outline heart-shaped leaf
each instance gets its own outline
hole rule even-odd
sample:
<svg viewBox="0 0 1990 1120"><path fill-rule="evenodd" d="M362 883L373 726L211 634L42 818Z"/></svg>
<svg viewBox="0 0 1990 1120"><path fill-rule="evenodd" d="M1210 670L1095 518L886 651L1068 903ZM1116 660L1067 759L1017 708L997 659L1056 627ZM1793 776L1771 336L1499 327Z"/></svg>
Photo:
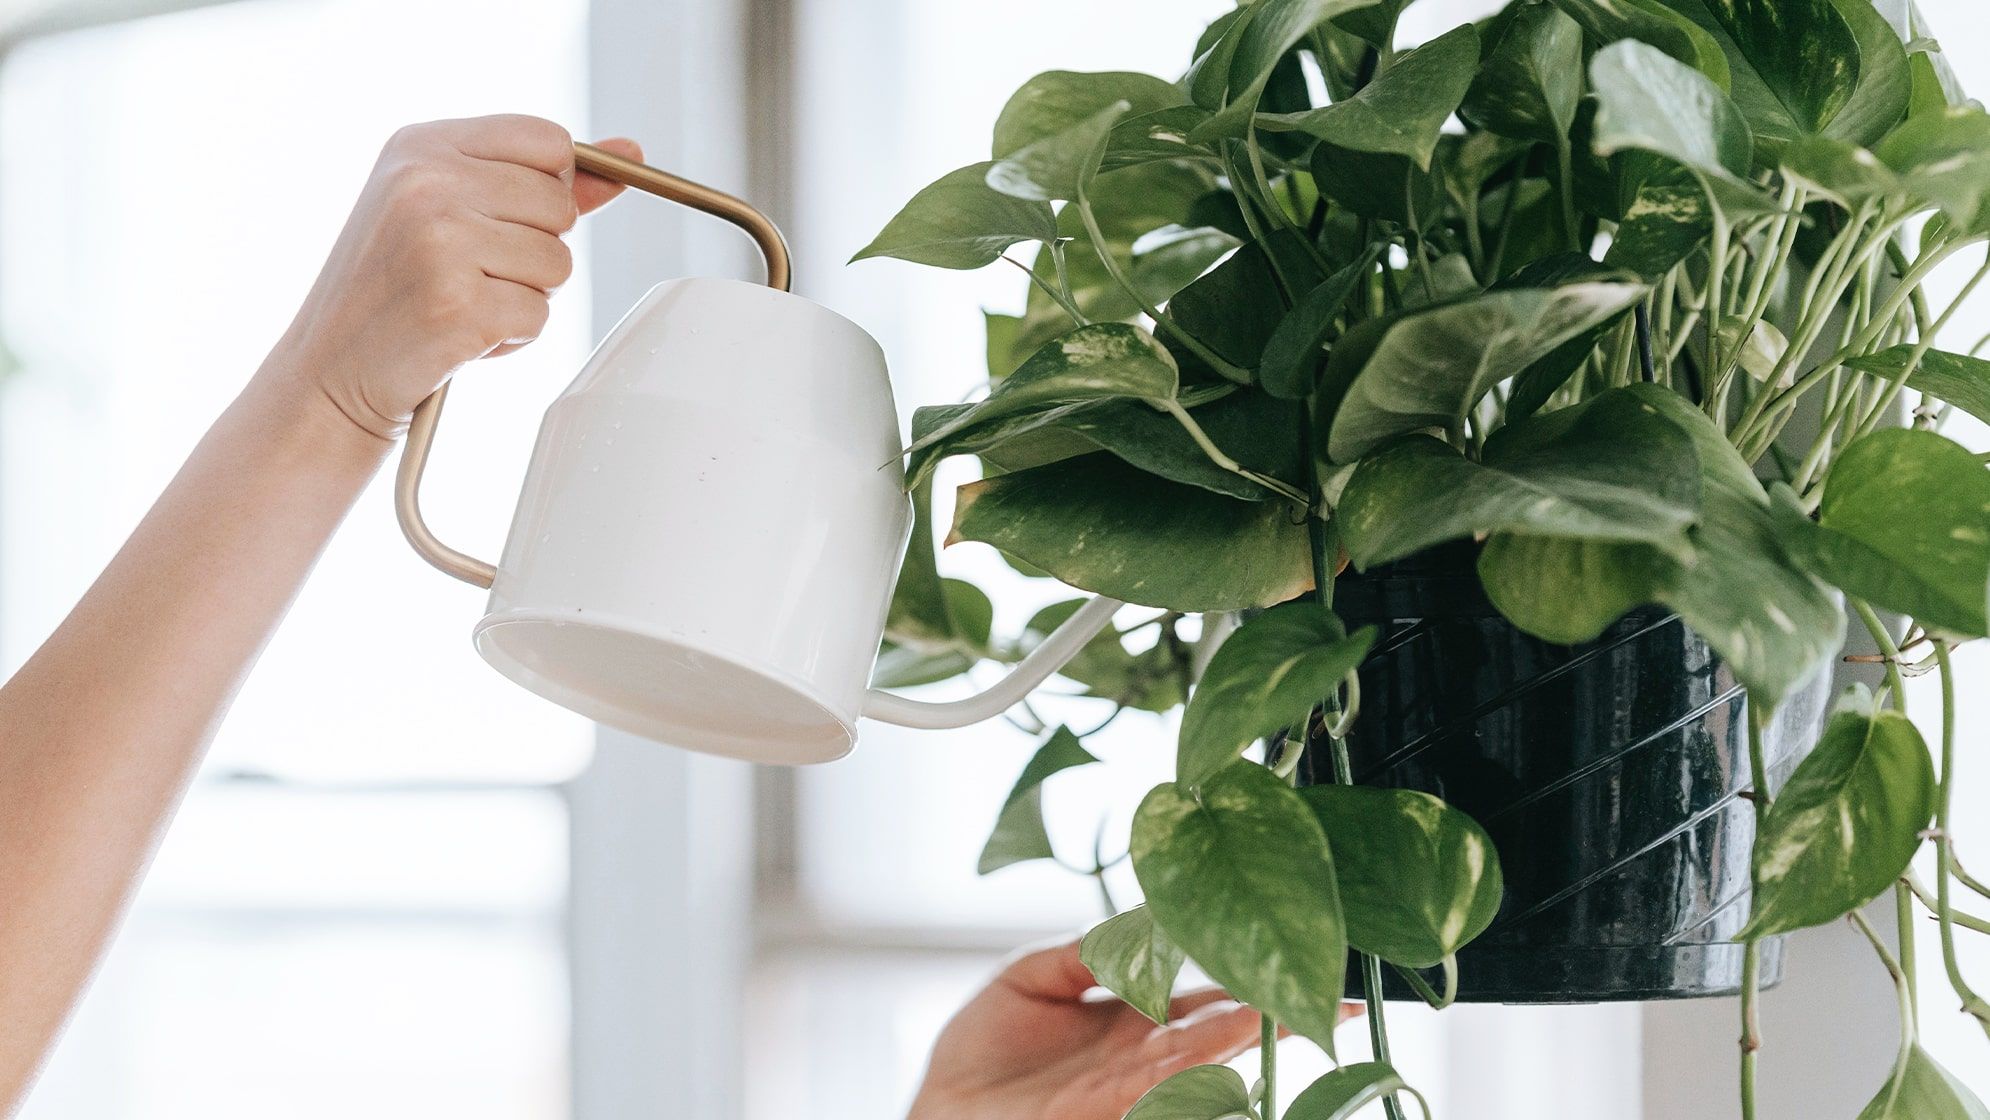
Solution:
<svg viewBox="0 0 1990 1120"><path fill-rule="evenodd" d="M1429 170L1443 124L1456 111L1471 83L1481 48L1476 28L1468 23L1404 54L1354 96L1308 112L1258 116L1258 127L1273 131L1296 130L1352 150L1398 154L1409 158L1422 170Z"/></svg>
<svg viewBox="0 0 1990 1120"><path fill-rule="evenodd" d="M999 476L960 488L949 543L972 540L989 544L1076 587L1134 603L1187 612L1224 611L1266 606L1296 597L1313 586L1307 526L1296 523L1285 503L1242 501L1149 475L1111 455L1098 453Z"/></svg>
<svg viewBox="0 0 1990 1120"><path fill-rule="evenodd" d="M1109 138L1102 166L1107 171L1159 161L1192 159L1211 160L1217 158L1207 147L1191 142L1190 137L1211 115L1210 111L1193 105L1178 106L1125 117L1116 124Z"/></svg>
<svg viewBox="0 0 1990 1120"><path fill-rule="evenodd" d="M1380 247L1371 245L1362 255L1308 291L1282 319L1264 347L1259 370L1259 386L1274 397L1301 401L1313 391L1315 374L1325 358L1323 348L1334 332L1335 324L1351 296L1361 289L1373 274Z"/></svg>
<svg viewBox="0 0 1990 1120"><path fill-rule="evenodd" d="M1674 392L1646 397L1693 438L1703 483L1700 521L1686 533L1690 551L1676 558L1644 543L1607 544L1544 536L1525 543L1496 535L1480 560L1480 577L1504 615L1521 628L1548 640L1574 643L1595 637L1619 612L1612 608L1656 601L1672 609L1719 653L1756 702L1773 708L1789 690L1813 678L1843 642L1844 617L1835 599L1788 555L1764 491L1738 453L1702 411ZM1559 584L1557 573L1581 583Z"/></svg>
<svg viewBox="0 0 1990 1120"><path fill-rule="evenodd" d="M1098 170L1106 143L1116 123L1127 114L1131 105L1123 99L1054 134L1036 140L991 163L986 173L986 185L1001 193L1028 200L1069 200L1077 197L1083 182Z"/></svg>
<svg viewBox="0 0 1990 1120"><path fill-rule="evenodd" d="M1156 1023L1168 1022L1173 989L1185 956L1156 925L1144 904L1110 918L1087 933L1080 944L1080 959L1100 984Z"/></svg>
<svg viewBox="0 0 1990 1120"><path fill-rule="evenodd" d="M1729 58L1732 94L1756 137L1772 148L1804 135L1821 133L1850 100L1859 82L1860 52L1858 39L1833 0L1662 0L1666 4L1713 34Z"/></svg>
<svg viewBox="0 0 1990 1120"><path fill-rule="evenodd" d="M1354 948L1408 968L1435 967L1484 932L1497 914L1503 894L1503 876L1491 839L1475 820L1432 795L1418 791L1343 785L1311 786L1300 791L1321 824L1333 853L1349 939Z"/></svg>
<svg viewBox="0 0 1990 1120"><path fill-rule="evenodd" d="M1176 419L1141 402L1113 401L1045 414L1042 426L992 441L986 446L963 445L957 450L980 454L987 463L1006 471L1021 470L1102 449L1158 477L1242 499L1262 502L1277 496L1259 482L1217 465ZM1304 417L1303 406L1242 389L1188 410L1213 444L1246 468L1298 488L1303 486L1301 427Z"/></svg>
<svg viewBox="0 0 1990 1120"><path fill-rule="evenodd" d="M1598 50L1589 67L1597 102L1593 149L1604 156L1627 150L1643 150L1667 157L1705 175L1737 182L1749 172L1752 143L1746 120L1724 91L1708 76L1643 42L1625 39Z"/></svg>
<svg viewBox="0 0 1990 1120"><path fill-rule="evenodd" d="M1388 153L1367 152L1341 147L1328 140L1316 145L1309 164L1319 192L1363 217L1382 219L1421 231L1440 216L1445 184L1438 174L1420 170L1409 157Z"/></svg>
<svg viewBox="0 0 1990 1120"><path fill-rule="evenodd" d="M1318 264L1302 245L1303 236L1291 230L1277 230L1259 242L1248 243L1215 268L1180 290L1169 303L1168 313L1181 328L1226 359L1247 370L1256 368L1269 341L1285 314L1289 300L1284 284L1293 283L1295 297L1324 280Z"/></svg>
<svg viewBox="0 0 1990 1120"><path fill-rule="evenodd" d="M1318 1078L1295 1098L1285 1115L1285 1120L1348 1120L1363 1108L1391 1094L1412 1091L1390 1065L1379 1062L1365 1062L1342 1066Z"/></svg>
<svg viewBox="0 0 1990 1120"><path fill-rule="evenodd" d="M1122 706L1161 714L1181 705L1185 693L1186 657L1170 642L1159 642L1138 654L1127 650L1118 633L1108 627L1090 641L1058 671L1058 675L1086 687L1085 695L1111 699ZM1034 648L1089 600L1081 598L1052 604L1038 611L1024 627L1023 651Z"/></svg>
<svg viewBox="0 0 1990 1120"><path fill-rule="evenodd" d="M1893 1078L1858 1115L1857 1120L1990 1120L1990 1109L1973 1092L1917 1044L1912 1048L1906 1065L1896 1083Z"/></svg>
<svg viewBox="0 0 1990 1120"><path fill-rule="evenodd" d="M1924 352L1905 383L1907 388L1926 393L1949 403L1982 421L1990 424L1990 361L1933 349ZM1896 379L1913 358L1917 345L1909 343L1847 361L1848 366L1889 379Z"/></svg>
<svg viewBox="0 0 1990 1120"><path fill-rule="evenodd" d="M1583 33L1581 26L1560 10L1547 5L1517 7L1477 74L1463 103L1462 114L1482 127L1504 136L1559 146L1567 142L1582 94Z"/></svg>
<svg viewBox="0 0 1990 1120"><path fill-rule="evenodd" d="M1233 996L1253 1005L1332 1054L1348 951L1332 860L1324 833L1299 794L1262 767L1239 761L1217 774L1196 793L1176 783L1163 783L1150 792L1134 815L1131 859L1151 913L1166 935Z"/></svg>
<svg viewBox="0 0 1990 1120"><path fill-rule="evenodd" d="M995 160L1006 158L1031 144L1054 137L1123 102L1130 114L1145 114L1186 104L1187 98L1178 85L1147 74L1121 71L1088 73L1051 70L1031 78L1012 95L999 114L994 127L991 154Z"/></svg>
<svg viewBox="0 0 1990 1120"><path fill-rule="evenodd" d="M1876 143L1907 115L1912 93L1912 79L1908 56L1901 39L1871 0L1833 0L1833 5L1857 42L1858 74L1844 105L1825 126L1824 134L1863 146Z"/></svg>
<svg viewBox="0 0 1990 1120"><path fill-rule="evenodd" d="M1654 601L1665 576L1674 569L1671 561L1653 547L1616 542L1502 534L1492 536L1481 553L1477 570L1487 596L1504 617L1526 632L1551 642L1572 645L1597 638L1610 623L1635 607Z"/></svg>
<svg viewBox="0 0 1990 1120"><path fill-rule="evenodd" d="M1874 154L1910 184L1919 197L1933 201L1963 230L1974 233L1990 232L1990 116L1980 106L1970 105L1923 114L1907 120L1874 147Z"/></svg>
<svg viewBox="0 0 1990 1120"><path fill-rule="evenodd" d="M1349 636L1340 620L1310 600L1280 605L1247 621L1218 648L1191 697L1183 719L1178 749L1177 780L1191 788L1202 784L1236 760L1249 744L1287 727L1303 727L1313 707L1337 690L1344 677L1363 661L1376 634L1371 626Z"/></svg>
<svg viewBox="0 0 1990 1120"><path fill-rule="evenodd" d="M1582 282L1551 289L1500 290L1406 314L1383 327L1371 349L1355 348L1362 358L1343 357L1344 345L1330 358L1327 381L1349 384L1331 422L1327 451L1335 462L1351 463L1399 436L1431 427L1462 428L1465 414L1499 381L1514 374L1590 328L1631 308L1648 290L1640 283ZM1358 375L1347 371L1359 359Z"/></svg>
<svg viewBox="0 0 1990 1120"><path fill-rule="evenodd" d="M1373 4L1377 0L1258 0L1226 31L1228 67L1222 108L1190 136L1193 141L1204 142L1228 136L1242 136L1250 125L1260 99L1278 64L1309 32L1337 16ZM1197 87L1206 88L1210 76L1206 68L1190 80L1198 104L1211 106ZM1226 52L1224 44L1213 48L1219 55Z"/></svg>
<svg viewBox="0 0 1990 1120"><path fill-rule="evenodd" d="M1508 427L1488 448L1483 462L1473 462L1443 442L1426 436L1410 436L1359 462L1336 510L1353 564L1364 569L1414 554L1444 541L1497 532L1652 543L1675 553L1686 549L1685 529L1696 521L1702 499L1698 463L1692 439L1646 398L1669 391L1655 386L1632 385L1609 391L1582 404Z"/></svg>
<svg viewBox="0 0 1990 1120"><path fill-rule="evenodd" d="M1184 1070L1166 1079L1142 1096L1123 1120L1247 1120L1252 1114L1250 1095L1241 1076L1226 1066L1202 1065Z"/></svg>
<svg viewBox="0 0 1990 1120"><path fill-rule="evenodd" d="M1656 0L1553 0L1557 7L1576 20L1595 41L1604 46L1627 38L1642 41L1703 73L1725 90L1730 85L1730 68L1719 42L1711 33Z"/></svg>
<svg viewBox="0 0 1990 1120"><path fill-rule="evenodd" d="M1850 444L1830 468L1816 525L1804 516L1787 490L1781 491L1785 538L1795 557L1819 577L1873 604L1910 615L1924 625L1972 638L1990 633L1990 478L1990 472L1964 447L1933 432L1898 429L1877 431Z"/></svg>
<svg viewBox="0 0 1990 1120"><path fill-rule="evenodd" d="M950 410L938 424L921 433L907 449L911 467L909 476L914 484L927 478L939 460L977 436L985 442L991 432L1015 428L1060 407L1112 399L1173 400L1178 389L1178 372L1173 358L1159 342L1139 328L1124 324L1108 323L1082 327L1044 345L1009 376L998 383L986 399L964 409Z"/></svg>
<svg viewBox="0 0 1990 1120"><path fill-rule="evenodd" d="M1738 939L1754 940L1832 921L1880 896L1904 873L1923 840L1920 835L1935 811L1936 779L1928 748L1913 723L1896 710L1876 709L1872 695L1862 686L1853 686L1837 705L1816 748L1802 761L1762 818L1752 857L1754 890L1750 919Z"/></svg>
<svg viewBox="0 0 1990 1120"><path fill-rule="evenodd" d="M851 259L891 257L942 268L975 269L996 261L1011 245L1024 241L1051 242L1057 235L1056 220L1048 203L1019 198L993 190L986 184L991 163L980 163L953 171L917 193L869 244Z"/></svg>
<svg viewBox="0 0 1990 1120"><path fill-rule="evenodd" d="M1603 262L1610 267L1627 269L1649 283L1655 283L1694 252L1712 233L1712 212L1706 193L1688 171L1674 168L1644 181L1618 227Z"/></svg>
<svg viewBox="0 0 1990 1120"><path fill-rule="evenodd" d="M1030 759L1008 795L981 854L977 870L981 876L1020 862L1055 858L1044 823L1041 798L1043 781L1060 771L1098 761L1067 728L1059 726Z"/></svg>

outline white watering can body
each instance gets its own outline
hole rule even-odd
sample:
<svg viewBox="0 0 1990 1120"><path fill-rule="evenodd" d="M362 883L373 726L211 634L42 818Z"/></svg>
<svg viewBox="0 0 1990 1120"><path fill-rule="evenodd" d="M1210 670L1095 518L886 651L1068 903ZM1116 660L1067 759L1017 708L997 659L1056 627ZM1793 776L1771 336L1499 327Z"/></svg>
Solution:
<svg viewBox="0 0 1990 1120"><path fill-rule="evenodd" d="M767 763L809 763L837 759L853 748L859 714L924 727L960 726L997 715L1065 662L1109 621L1117 601L1098 599L1078 613L995 689L961 702L930 704L867 689L912 514L900 463L902 448L884 357L876 341L851 321L784 289L788 269L778 232L745 203L581 145L581 167L736 221L756 236L769 260L770 285L698 277L659 283L623 318L545 415L500 563L487 565L437 542L419 516L419 482L444 397L440 391L415 414L396 494L403 528L418 552L447 573L491 589L487 610L472 632L477 651L509 679L590 718L664 743Z"/></svg>

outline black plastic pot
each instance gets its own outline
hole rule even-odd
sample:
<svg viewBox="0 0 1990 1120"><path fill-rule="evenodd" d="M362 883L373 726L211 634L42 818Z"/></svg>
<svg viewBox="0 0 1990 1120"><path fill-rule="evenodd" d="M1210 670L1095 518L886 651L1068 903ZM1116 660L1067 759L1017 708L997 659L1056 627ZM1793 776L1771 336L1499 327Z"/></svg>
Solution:
<svg viewBox="0 0 1990 1120"><path fill-rule="evenodd" d="M1374 623L1382 631L1361 677L1361 707L1348 743L1353 776L1361 784L1420 789L1440 796L1484 824L1498 848L1507 887L1502 909L1491 929L1460 953L1460 1001L1558 1004L1732 995L1742 983L1742 947L1730 940L1747 919L1753 818L1747 791L1746 697L1719 657L1675 616L1657 607L1632 611L1594 641L1569 648L1530 638L1501 618L1486 599L1475 575L1476 546L1445 547L1367 574L1346 573L1336 587L1335 609L1351 628ZM1777 784L1814 740L1830 686L1822 673L1812 685L1786 699L1764 742L1773 781ZM1331 754L1317 742L1304 755L1301 784L1332 782ZM1782 977L1782 945L1779 939L1761 946L1764 986ZM1416 998L1400 976L1384 968L1388 998ZM1350 995L1359 993L1359 974L1350 971Z"/></svg>

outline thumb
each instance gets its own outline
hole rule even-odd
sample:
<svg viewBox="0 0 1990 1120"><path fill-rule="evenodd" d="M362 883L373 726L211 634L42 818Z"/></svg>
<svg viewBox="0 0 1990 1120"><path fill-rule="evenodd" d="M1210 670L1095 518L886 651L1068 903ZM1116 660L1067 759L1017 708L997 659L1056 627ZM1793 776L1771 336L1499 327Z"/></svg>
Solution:
<svg viewBox="0 0 1990 1120"><path fill-rule="evenodd" d="M585 214L599 208L624 190L623 185L583 172L575 177L573 188L576 203L580 213ZM642 149L635 141L624 138L612 138L599 141L595 145L616 155L640 162L643 157Z"/></svg>

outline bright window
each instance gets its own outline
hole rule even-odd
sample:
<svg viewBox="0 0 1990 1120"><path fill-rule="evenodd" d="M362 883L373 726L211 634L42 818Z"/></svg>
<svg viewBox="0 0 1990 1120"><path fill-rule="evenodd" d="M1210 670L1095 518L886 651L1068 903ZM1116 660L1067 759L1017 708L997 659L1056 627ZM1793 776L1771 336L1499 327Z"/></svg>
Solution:
<svg viewBox="0 0 1990 1120"><path fill-rule="evenodd" d="M567 1113L566 808L554 784L586 763L592 727L504 682L473 657L467 638L480 596L428 570L399 541L384 480L364 496L236 706L103 971L24 1115L34 1120L290 1117L555 1117ZM585 104L585 0L250 0L28 42L0 68L0 331L21 365L0 396L0 666L15 667L58 621L289 321L386 136L409 121L511 109L580 124ZM584 267L537 346L468 373L443 434L430 499L442 532L476 553L495 554L539 410L583 357L589 327Z"/></svg>

